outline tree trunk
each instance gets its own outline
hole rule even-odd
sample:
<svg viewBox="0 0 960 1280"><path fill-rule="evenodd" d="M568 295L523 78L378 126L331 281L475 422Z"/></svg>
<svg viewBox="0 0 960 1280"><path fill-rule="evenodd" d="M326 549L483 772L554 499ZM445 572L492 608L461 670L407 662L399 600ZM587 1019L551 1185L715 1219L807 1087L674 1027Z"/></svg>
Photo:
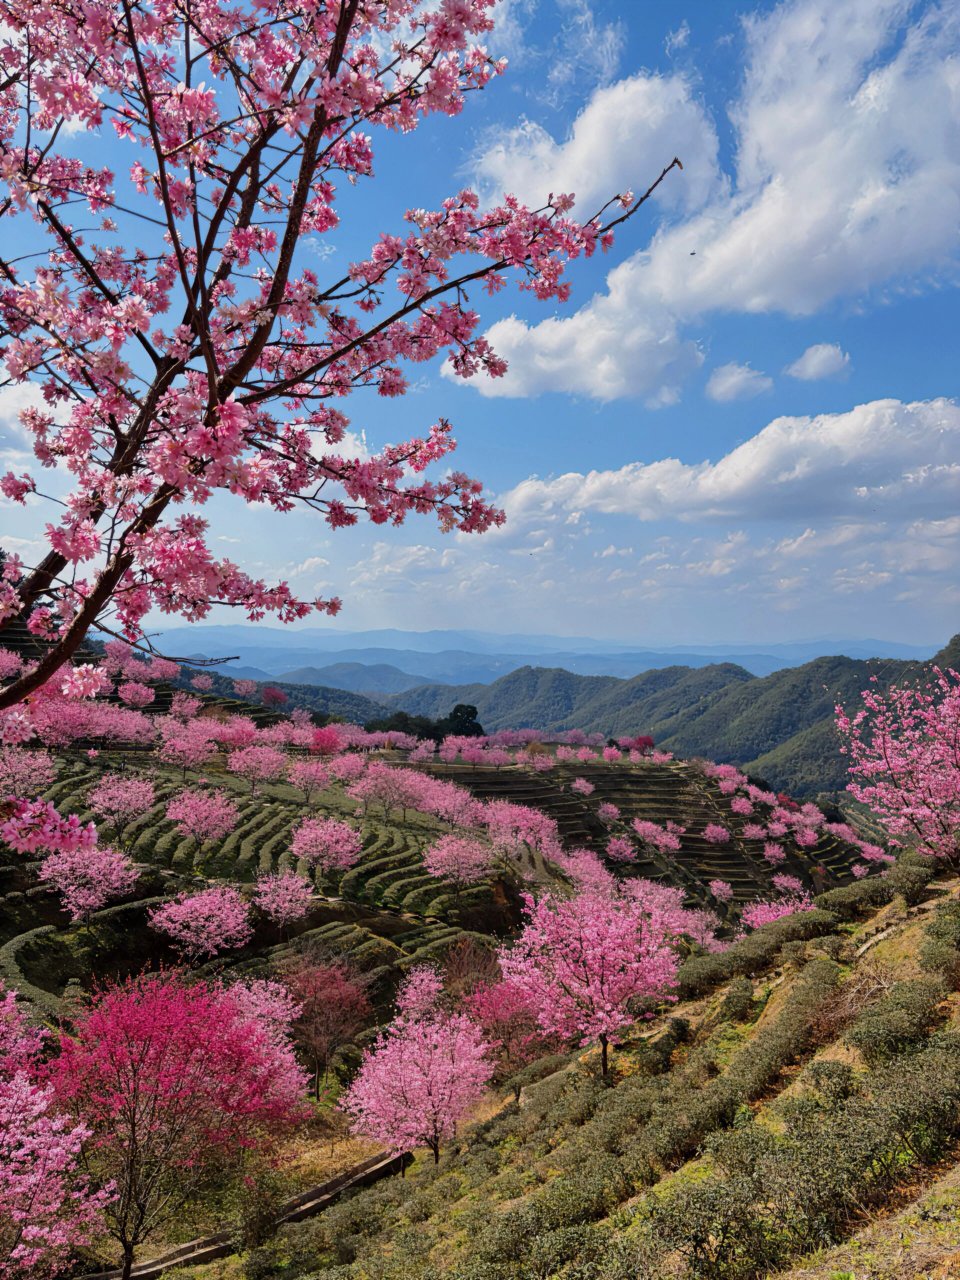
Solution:
<svg viewBox="0 0 960 1280"><path fill-rule="evenodd" d="M602 1075L605 1079L608 1073L608 1037L603 1033L600 1037L601 1053L601 1063Z"/></svg>
<svg viewBox="0 0 960 1280"><path fill-rule="evenodd" d="M134 1262L134 1248L132 1244L123 1243L123 1257L121 1273L121 1280L130 1280L131 1273Z"/></svg>

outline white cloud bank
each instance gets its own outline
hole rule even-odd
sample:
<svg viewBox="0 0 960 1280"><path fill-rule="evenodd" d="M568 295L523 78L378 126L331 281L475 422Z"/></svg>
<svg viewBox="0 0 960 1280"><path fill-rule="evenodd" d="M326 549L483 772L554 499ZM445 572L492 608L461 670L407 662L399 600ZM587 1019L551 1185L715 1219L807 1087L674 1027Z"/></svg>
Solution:
<svg viewBox="0 0 960 1280"><path fill-rule="evenodd" d="M892 515L899 519L933 518L960 504L960 406L954 400L940 399L927 402L873 401L844 413L774 419L755 436L717 461L689 464L670 458L650 463L630 463L616 470L573 472L549 479L528 478L500 499L508 514L507 530L524 528L576 512L629 516L641 521L790 520L869 518Z"/></svg>
<svg viewBox="0 0 960 1280"><path fill-rule="evenodd" d="M570 316L529 326L514 316L494 324L488 336L512 366L504 380L477 379L476 388L486 396L530 396L549 390L581 393L602 400L637 394L654 403L676 400L681 383L702 361L684 329L712 311L811 315L834 300L955 275L960 234L960 8L893 0L795 0L746 22L747 54L742 94L730 112L737 134L735 174L729 184L715 166L715 130L683 77L636 76L597 92L578 119L570 138L559 144L538 126L524 125L477 161L478 177L489 186L516 172L516 182L547 190L577 189L574 170L596 146L596 171L615 188L640 187L676 153L691 164L695 178L670 175L675 190L686 180L686 218L658 230L649 246L609 273L606 290ZM639 110L632 114L629 144L616 155L606 140L619 137L621 110L645 101L655 103L649 124Z"/></svg>

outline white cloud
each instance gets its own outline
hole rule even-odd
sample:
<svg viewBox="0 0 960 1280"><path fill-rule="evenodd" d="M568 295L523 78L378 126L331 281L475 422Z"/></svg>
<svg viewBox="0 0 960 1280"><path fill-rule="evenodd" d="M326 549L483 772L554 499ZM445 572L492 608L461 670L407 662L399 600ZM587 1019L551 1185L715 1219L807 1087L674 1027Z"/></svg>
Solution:
<svg viewBox="0 0 960 1280"><path fill-rule="evenodd" d="M755 397L771 389L774 381L768 376L746 365L728 363L714 369L706 385L706 393L709 398L723 403Z"/></svg>
<svg viewBox="0 0 960 1280"><path fill-rule="evenodd" d="M313 556L306 559L302 562L287 571L290 577L296 577L315 572L319 569L328 567L331 563L328 559L317 556Z"/></svg>
<svg viewBox="0 0 960 1280"><path fill-rule="evenodd" d="M848 371L850 367L850 356L837 344L822 343L809 346L801 356L787 367L784 372L794 378L806 381L811 381L838 376Z"/></svg>
<svg viewBox="0 0 960 1280"><path fill-rule="evenodd" d="M664 43L665 53L670 56L686 47L691 33L687 20L683 19L678 28L668 33Z"/></svg>
<svg viewBox="0 0 960 1280"><path fill-rule="evenodd" d="M513 129L491 133L474 156L470 168L485 200L491 203L508 190L533 207L541 206L550 192L576 193L578 213L586 217L622 190L637 188L678 154L683 158L684 174L673 174L660 188L655 198L662 206L690 210L700 206L718 190L717 135L712 122L694 96L690 83L681 75L663 76L642 72L597 91L577 117L566 140L558 143L541 125L526 119Z"/></svg>
<svg viewBox="0 0 960 1280"><path fill-rule="evenodd" d="M570 473L546 480L531 477L500 498L514 529L565 516L571 510L630 516L645 522L668 518L683 521L732 519L755 520L869 519L894 513L898 519L940 515L960 501L960 404L942 399L928 402L873 401L841 414L778 418L720 460L692 465L670 458L650 463L630 463L616 470Z"/></svg>
<svg viewBox="0 0 960 1280"><path fill-rule="evenodd" d="M694 367L678 368L678 352L689 346L683 329L712 312L813 314L833 301L955 278L960 238L960 56L960 10L928 2L922 10L908 0L794 0L746 23L747 57L742 93L731 113L737 136L735 174L728 190L714 173L715 197L684 221L660 228L649 245L609 273L606 290L568 318L527 326L514 317L494 325L488 336L512 366L505 379L476 381L484 395L534 395L546 390L584 392L602 400L624 395L677 396L678 379ZM548 158L566 162L570 144L553 148L534 132L520 173L546 176ZM642 376L633 376L638 330L642 331ZM524 150L514 138L513 153L519 163Z"/></svg>

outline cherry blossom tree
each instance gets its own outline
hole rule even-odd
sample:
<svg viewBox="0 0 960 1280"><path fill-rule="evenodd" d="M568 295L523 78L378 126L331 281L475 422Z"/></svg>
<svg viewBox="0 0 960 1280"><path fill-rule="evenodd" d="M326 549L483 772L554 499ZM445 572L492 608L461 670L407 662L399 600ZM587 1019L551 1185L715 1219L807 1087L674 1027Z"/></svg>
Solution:
<svg viewBox="0 0 960 1280"><path fill-rule="evenodd" d="M458 895L464 886L482 881L490 875L493 866L494 854L490 846L468 836L452 833L441 837L425 850L423 856L425 869L433 876L446 879L453 883Z"/></svg>
<svg viewBox="0 0 960 1280"><path fill-rule="evenodd" d="M283 970L282 980L299 1009L292 1028L295 1044L312 1071L315 1098L319 1099L321 1086L327 1077L331 1059L338 1050L351 1043L370 1021L373 1012L364 978L343 961L326 962L303 957Z"/></svg>
<svg viewBox="0 0 960 1280"><path fill-rule="evenodd" d="M915 845L922 853L956 863L960 857L960 673L933 668L924 684L894 686L882 693L875 679L862 695L863 707L851 714L839 705L835 712L843 750L849 758L851 779L847 789L858 800L876 813L899 846Z"/></svg>
<svg viewBox="0 0 960 1280"><path fill-rule="evenodd" d="M149 916L150 927L168 935L187 960L192 963L204 956L213 956L222 951L243 947L252 935L247 904L236 889L227 885L216 885L194 894L186 894L155 909Z"/></svg>
<svg viewBox="0 0 960 1280"><path fill-rule="evenodd" d="M108 772L87 795L89 807L98 817L105 818L112 826L118 842L122 845L125 830L133 819L147 814L155 802L155 790L153 784L147 779Z"/></svg>
<svg viewBox="0 0 960 1280"><path fill-rule="evenodd" d="M294 831L291 842L291 853L293 857L301 859L325 872L347 870L359 860L362 847L362 835L348 824L334 819L308 819L301 822Z"/></svg>
<svg viewBox="0 0 960 1280"><path fill-rule="evenodd" d="M494 1079L504 1081L525 1065L559 1048L562 1041L555 1035L544 1031L540 1025L536 1006L530 993L515 983L502 980L483 985L466 997L464 1004L465 1011L478 1024L498 1056Z"/></svg>
<svg viewBox="0 0 960 1280"><path fill-rule="evenodd" d="M733 897L733 889L729 882L719 879L713 879L708 884L708 889L711 894L718 902L727 903L731 901Z"/></svg>
<svg viewBox="0 0 960 1280"><path fill-rule="evenodd" d="M652 918L639 900L587 891L567 900L548 894L538 901L526 896L526 924L515 942L501 951L500 962L505 979L526 991L537 1008L542 1030L585 1044L600 1040L602 1075L607 1076L609 1038L631 1024L634 1007L639 1001L666 996L675 979L678 958L671 944L674 935L664 921Z"/></svg>
<svg viewBox="0 0 960 1280"><path fill-rule="evenodd" d="M250 679L238 679L233 682L233 691L239 698L249 701L255 694L257 689L257 685L255 681Z"/></svg>
<svg viewBox="0 0 960 1280"><path fill-rule="evenodd" d="M212 841L221 840L235 828L239 820L239 811L237 805L223 790L185 790L168 804L166 810L167 819L174 822L177 830L182 836L195 838L198 846L198 860L203 861L205 847Z"/></svg>
<svg viewBox="0 0 960 1280"><path fill-rule="evenodd" d="M51 785L56 776L56 765L54 759L46 750L26 749L14 746L0 747L0 801L30 799Z"/></svg>
<svg viewBox="0 0 960 1280"><path fill-rule="evenodd" d="M5 1280L27 1280L59 1273L73 1251L87 1242L109 1195L92 1191L80 1167L80 1151L91 1130L82 1122L74 1123L57 1112L52 1086L41 1079L40 1054L43 1038L30 1028L13 994L0 986L0 1276Z"/></svg>
<svg viewBox="0 0 960 1280"><path fill-rule="evenodd" d="M480 1099L493 1071L489 1048L479 1027L464 1014L447 1012L440 1003L440 979L414 969L398 993L398 1013L393 1023L380 1035L372 1048L365 1054L359 1072L340 1103L352 1118L354 1131L378 1142L400 1154L416 1146L428 1146L438 1164L441 1147L455 1135L459 1124Z"/></svg>
<svg viewBox="0 0 960 1280"><path fill-rule="evenodd" d="M638 818L633 820L632 825L633 830L643 843L660 852L666 853L679 851L681 847L681 837L685 832L685 828L669 820L662 825L652 821Z"/></svg>
<svg viewBox="0 0 960 1280"><path fill-rule="evenodd" d="M305 802L309 804L314 794L325 789L330 784L330 773L323 761L319 759L304 759L295 761L289 768L288 775L290 782L304 793Z"/></svg>
<svg viewBox="0 0 960 1280"><path fill-rule="evenodd" d="M208 763L216 753L216 745L213 739L213 729L210 722L198 720L181 720L172 717L160 724L161 743L158 748L159 758L164 762L180 767L184 778L188 770L198 770Z"/></svg>
<svg viewBox="0 0 960 1280"><path fill-rule="evenodd" d="M571 782L570 787L571 791L577 794L585 797L591 795L595 789L594 784L585 778L581 777L577 777Z"/></svg>
<svg viewBox="0 0 960 1280"><path fill-rule="evenodd" d="M214 988L170 975L144 975L121 985L108 985L95 994L90 1008L79 1015L70 1034L63 1033L49 1072L57 1102L73 1122L90 1130L82 1145L85 1166L100 1187L115 1186L116 1196L105 1208L107 1229L122 1251L122 1277L128 1280L138 1246L177 1219L203 1191L240 1172L244 1152L272 1147L302 1115L303 1078L283 1028L277 1027L278 1002L270 1002L270 1017L257 1016L262 1000L239 998L235 988Z"/></svg>
<svg viewBox="0 0 960 1280"><path fill-rule="evenodd" d="M94 823L82 824L78 816L70 813L65 819L52 803L41 800L14 802L12 814L0 825L0 836L15 853L30 854L37 852L65 853L96 848L97 832Z"/></svg>
<svg viewBox="0 0 960 1280"><path fill-rule="evenodd" d="M227 762L227 769L249 780L252 794L258 794L259 785L264 782L274 781L282 777L287 767L287 757L283 752L269 746L250 746L230 753Z"/></svg>
<svg viewBox="0 0 960 1280"><path fill-rule="evenodd" d="M288 701L288 695L281 688L271 685L266 685L261 691L261 699L265 707L276 710L284 706Z"/></svg>
<svg viewBox="0 0 960 1280"><path fill-rule="evenodd" d="M64 906L73 920L88 923L90 916L111 901L130 893L138 879L138 870L125 855L109 848L94 847L52 853L43 860L39 873L39 879L61 895Z"/></svg>
<svg viewBox="0 0 960 1280"><path fill-rule="evenodd" d="M439 7L347 0L335 9L294 2L279 21L236 0L212 0L202 9L98 0L55 8L38 0L2 0L0 18L6 32L2 92L2 205L43 247L25 260L0 259L5 288L0 326L8 378L43 389L44 401L20 413L40 465L59 461L76 486L47 532L48 551L33 567L17 564L0 588L4 619L26 615L53 643L40 661L0 692L0 708L22 700L68 661L95 620L135 638L152 607L197 620L219 603L285 621L340 607L337 599L299 600L285 583L267 585L211 553L199 509L219 491L284 512L300 504L317 510L333 529L355 523L362 515L399 524L409 512L435 511L443 528L482 532L502 518L456 470L430 482L419 474L453 448L448 423L361 461L339 451L348 420L331 402L361 385L395 397L408 387L402 366L448 354L457 375L506 370L483 336L469 294L475 282L495 293L515 271L523 288L546 302L567 299L566 262L612 243L613 229L644 203L626 191L578 223L570 215L573 197L553 194L539 210L511 198L487 209L470 190L408 214L405 234L382 234L367 257L324 282L297 247L337 227L337 181L362 182L373 173L373 135L380 129L402 137L430 114L459 114L465 97L504 69L482 45L492 26L491 0L447 0ZM122 177L77 159L64 138L105 123L114 129ZM0 482L6 499L22 503L38 489L31 473L9 473Z"/></svg>
<svg viewBox="0 0 960 1280"><path fill-rule="evenodd" d="M307 915L315 899L313 888L309 881L291 871L262 875L258 880L254 894L254 902L265 915L282 929Z"/></svg>

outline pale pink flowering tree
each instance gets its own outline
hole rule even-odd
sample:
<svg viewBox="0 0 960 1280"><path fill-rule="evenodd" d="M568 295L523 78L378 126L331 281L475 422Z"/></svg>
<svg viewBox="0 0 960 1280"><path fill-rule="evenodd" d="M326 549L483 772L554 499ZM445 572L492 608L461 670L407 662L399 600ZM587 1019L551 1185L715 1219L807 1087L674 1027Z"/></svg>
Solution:
<svg viewBox="0 0 960 1280"><path fill-rule="evenodd" d="M344 871L355 865L359 859L362 847L362 835L347 823L333 819L305 819L294 829L291 842L291 855L325 872Z"/></svg>
<svg viewBox="0 0 960 1280"><path fill-rule="evenodd" d="M430 875L449 880L454 884L458 895L464 886L482 881L489 876L493 868L494 854L492 848L473 837L452 833L441 837L426 849L423 854L424 866Z"/></svg>
<svg viewBox="0 0 960 1280"><path fill-rule="evenodd" d="M267 917L283 929L308 914L315 899L313 888L309 881L291 871L262 875L258 880L254 892L254 903Z"/></svg>
<svg viewBox="0 0 960 1280"><path fill-rule="evenodd" d="M619 862L635 861L637 852L633 843L629 838L621 836L614 836L606 844L606 854L611 860Z"/></svg>
<svg viewBox="0 0 960 1280"><path fill-rule="evenodd" d="M211 675L206 673L199 673L191 678L191 687L195 689L199 692L209 692L213 686L213 679Z"/></svg>
<svg viewBox="0 0 960 1280"><path fill-rule="evenodd" d="M240 698L244 700L250 700L256 693L257 689L257 685L255 681L250 679L238 679L233 682L233 692Z"/></svg>
<svg viewBox="0 0 960 1280"><path fill-rule="evenodd" d="M662 853L678 852L681 847L681 837L685 832L685 828L669 820L664 824L659 824L650 820L636 818L631 824L634 831L642 842Z"/></svg>
<svg viewBox="0 0 960 1280"><path fill-rule="evenodd" d="M122 845L125 830L134 818L147 814L155 802L155 788L149 780L120 774L109 773L104 775L88 794L87 800L91 810L99 817L107 820L113 828L118 842Z"/></svg>
<svg viewBox="0 0 960 1280"><path fill-rule="evenodd" d="M585 778L581 777L577 777L571 782L570 787L571 791L577 794L585 797L591 795L595 789L594 784Z"/></svg>
<svg viewBox="0 0 960 1280"><path fill-rule="evenodd" d="M155 699L155 691L148 685L138 681L124 681L118 685L117 694L124 703L135 708L142 708L152 703Z"/></svg>
<svg viewBox="0 0 960 1280"><path fill-rule="evenodd" d="M43 860L38 874L40 881L48 884L51 889L59 893L72 920L87 923L93 913L101 909L109 902L130 893L138 880L138 868L123 854L109 848L93 847L52 853Z"/></svg>
<svg viewBox="0 0 960 1280"><path fill-rule="evenodd" d="M161 742L158 748L159 758L164 762L180 767L184 778L188 770L199 770L211 760L216 753L216 745L212 738L212 727L208 722L197 720L182 721L172 718L160 723Z"/></svg>
<svg viewBox="0 0 960 1280"><path fill-rule="evenodd" d="M184 895L155 909L149 916L150 927L167 935L191 964L204 956L213 956L222 951L243 947L252 935L248 905L235 888L225 885L216 885L191 895Z"/></svg>
<svg viewBox="0 0 960 1280"><path fill-rule="evenodd" d="M52 1086L42 1082L39 1056L42 1039L28 1024L11 992L0 987L0 1276L7 1280L26 1280L58 1274L76 1248L87 1243L112 1192L94 1192L82 1172L80 1153L91 1131L82 1121L74 1122L58 1112Z"/></svg>
<svg viewBox="0 0 960 1280"><path fill-rule="evenodd" d="M330 782L330 774L327 766L322 759L300 759L290 765L287 776L290 782L304 793L305 802L309 804L312 796L326 788Z"/></svg>
<svg viewBox="0 0 960 1280"><path fill-rule="evenodd" d="M851 778L847 790L879 816L897 844L903 847L913 844L926 855L956 862L960 856L960 673L933 668L924 684L894 686L882 693L875 682L862 693L863 707L852 715L840 705L835 710L843 751L849 757Z"/></svg>
<svg viewBox="0 0 960 1280"><path fill-rule="evenodd" d="M239 820L239 810L234 801L222 790L185 790L167 804L166 818L175 823L178 833L186 837L193 837L197 842L199 859L202 859L206 846L212 841L221 840L235 828Z"/></svg>
<svg viewBox="0 0 960 1280"><path fill-rule="evenodd" d="M729 882L719 879L714 879L709 882L707 887L712 896L719 902L727 903L731 901L733 897L733 889Z"/></svg>
<svg viewBox="0 0 960 1280"><path fill-rule="evenodd" d="M814 910L814 905L809 895L794 877L782 876L773 879L790 882L799 887L793 888L788 886L777 899L758 900L744 907L741 913L741 923L744 928L752 930L787 916L800 912Z"/></svg>
<svg viewBox="0 0 960 1280"><path fill-rule="evenodd" d="M257 795L260 784L280 779L286 771L288 761L285 753L269 746L250 746L231 752L228 757L227 769L248 780L250 784L252 794Z"/></svg>
<svg viewBox="0 0 960 1280"><path fill-rule="evenodd" d="M731 837L729 829L720 824L714 823L708 823L705 827L703 833L704 838L710 843L719 844L725 844L730 842Z"/></svg>
<svg viewBox="0 0 960 1280"><path fill-rule="evenodd" d="M398 1154L417 1146L427 1146L438 1163L442 1145L454 1137L462 1120L480 1100L493 1072L490 1050L478 1025L464 1014L447 1012L439 1001L440 980L424 981L415 969L398 994L398 1015L365 1055L358 1074L342 1099L341 1106L351 1116L354 1131L381 1143Z"/></svg>
<svg viewBox="0 0 960 1280"><path fill-rule="evenodd" d="M618 806L610 802L602 802L599 806L597 812L601 821L608 825L617 822L620 817L620 810Z"/></svg>
<svg viewBox="0 0 960 1280"><path fill-rule="evenodd" d="M97 832L94 823L82 824L78 816L73 813L64 819L53 804L41 800L31 801L25 800L14 803L13 812L0 827L0 836L16 853L29 854L39 852L62 853L94 849L97 842Z"/></svg>
<svg viewBox="0 0 960 1280"><path fill-rule="evenodd" d="M46 750L26 749L14 746L0 747L0 801L29 799L50 786L56 777L56 765L52 756Z"/></svg>
<svg viewBox="0 0 960 1280"><path fill-rule="evenodd" d="M570 900L548 895L538 900L526 897L526 923L516 942L500 951L500 964L505 978L528 992L537 1008L542 1029L583 1044L600 1040L602 1075L607 1075L609 1038L630 1025L637 1002L666 996L675 979L678 959L671 945L672 935L660 922L651 921L641 901L598 893L583 893Z"/></svg>
<svg viewBox="0 0 960 1280"><path fill-rule="evenodd" d="M422 788L422 776L410 770L395 768L376 760L368 765L362 777L348 788L348 795L362 803L365 808L373 803L381 805L385 815L394 809L400 809L405 817L406 809L416 807Z"/></svg>

